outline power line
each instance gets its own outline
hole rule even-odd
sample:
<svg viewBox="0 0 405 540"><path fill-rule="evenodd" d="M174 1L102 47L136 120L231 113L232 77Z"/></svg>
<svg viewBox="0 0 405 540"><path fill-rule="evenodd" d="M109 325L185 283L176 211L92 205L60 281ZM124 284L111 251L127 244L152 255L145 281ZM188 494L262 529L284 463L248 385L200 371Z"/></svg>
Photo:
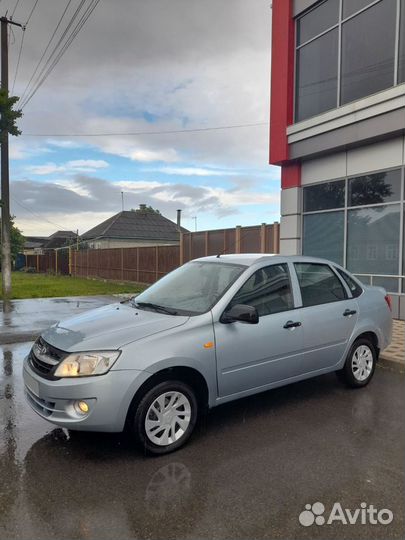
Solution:
<svg viewBox="0 0 405 540"><path fill-rule="evenodd" d="M86 0L81 0L75 11L72 15L64 31L57 42L47 60L41 70L34 84L34 86L44 72L54 54L61 43L66 34L70 27L73 23L85 1ZM70 5L71 1L69 1L65 8L49 41L36 67L33 72L23 93L22 92L21 100L23 100L30 86L32 81L35 76L46 53L63 19L66 12Z"/></svg>
<svg viewBox="0 0 405 540"><path fill-rule="evenodd" d="M12 19L14 15L19 4L20 0L17 0L11 15L11 17Z"/></svg>
<svg viewBox="0 0 405 540"><path fill-rule="evenodd" d="M100 0L92 0L92 3L88 7L75 27L55 59L35 88L27 98L22 106L23 109L29 102L51 73L67 50L95 8L98 4Z"/></svg>
<svg viewBox="0 0 405 540"><path fill-rule="evenodd" d="M21 58L24 41L25 33L25 27L23 27L22 30L23 30L22 35L19 51L14 78L12 87L11 94L13 95L15 85L18 72Z"/></svg>
<svg viewBox="0 0 405 540"><path fill-rule="evenodd" d="M51 36L45 48L39 61L36 66L22 95L21 98L22 99L27 90L36 74L42 61L44 58L56 33L57 32L66 13L72 1L73 0L69 0L56 26L54 31Z"/></svg>
<svg viewBox="0 0 405 540"><path fill-rule="evenodd" d="M58 52L56 57L51 64L42 77L31 92L25 99L24 103L22 105L22 109L26 106L36 93L51 73L70 46L94 10L97 6L100 0L91 0L91 2L84 12L74 28L63 45L60 51ZM50 57L55 53L56 46ZM47 64L46 64L40 73L42 73L44 69ZM60 42L59 39L58 46Z"/></svg>
<svg viewBox="0 0 405 540"><path fill-rule="evenodd" d="M268 126L268 122L259 122L257 123L253 123L233 125L219 126L199 128L195 128L174 130L149 131L127 132L94 133L26 133L22 132L22 136L37 137L93 137L116 136L137 136L160 135L170 134L193 133L212 131L226 130L264 126Z"/></svg>
<svg viewBox="0 0 405 540"><path fill-rule="evenodd" d="M36 0L32 9L25 24L25 26L27 26L36 8L39 1L40 0Z"/></svg>
<svg viewBox="0 0 405 540"><path fill-rule="evenodd" d="M57 227L61 230L65 230L65 227L50 220L44 217L37 214L17 200L12 194L11 197L15 203L19 205L22 208L29 212L34 216L38 218L41 221L45 221Z"/></svg>

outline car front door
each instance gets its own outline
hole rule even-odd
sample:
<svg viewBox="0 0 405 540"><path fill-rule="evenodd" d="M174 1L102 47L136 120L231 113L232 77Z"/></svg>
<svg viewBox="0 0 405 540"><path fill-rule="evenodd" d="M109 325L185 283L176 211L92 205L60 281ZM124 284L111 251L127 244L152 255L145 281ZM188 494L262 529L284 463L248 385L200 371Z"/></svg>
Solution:
<svg viewBox="0 0 405 540"><path fill-rule="evenodd" d="M274 264L259 269L248 279L233 298L227 309L236 304L243 304L253 306L257 309L259 316L258 325L241 322L224 323L219 320L214 324L217 356L217 373L219 396L223 397L265 386L271 383L292 377L300 372L301 354L303 343L303 337L300 316L300 309L295 309L289 268L287 264Z"/></svg>
<svg viewBox="0 0 405 540"><path fill-rule="evenodd" d="M356 298L350 298L340 279L328 264L307 262L295 262L294 266L298 279L302 300L302 325L304 345L303 356L303 366L304 372L308 373L333 367L341 360L346 350L348 341L353 332L358 316L358 307Z"/></svg>

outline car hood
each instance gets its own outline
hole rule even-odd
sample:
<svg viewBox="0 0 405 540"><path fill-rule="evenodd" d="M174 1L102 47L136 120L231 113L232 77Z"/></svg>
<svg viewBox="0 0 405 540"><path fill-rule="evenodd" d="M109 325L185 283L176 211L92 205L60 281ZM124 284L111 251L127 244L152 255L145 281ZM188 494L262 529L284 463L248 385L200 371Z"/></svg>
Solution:
<svg viewBox="0 0 405 540"><path fill-rule="evenodd" d="M117 303L95 309L59 322L42 333L43 339L55 347L64 351L71 352L95 350L104 350L117 349L124 345L163 331L182 325L189 319L185 316L175 316L158 313L153 311L141 310L136 309L129 304L121 304Z"/></svg>

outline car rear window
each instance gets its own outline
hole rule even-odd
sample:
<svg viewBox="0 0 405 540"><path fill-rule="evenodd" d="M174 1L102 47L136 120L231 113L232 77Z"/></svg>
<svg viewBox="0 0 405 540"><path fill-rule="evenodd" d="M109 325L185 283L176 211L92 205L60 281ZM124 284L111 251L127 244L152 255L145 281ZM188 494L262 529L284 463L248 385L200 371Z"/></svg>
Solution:
<svg viewBox="0 0 405 540"><path fill-rule="evenodd" d="M358 297L362 294L363 290L353 279L352 277L341 269L335 267L335 269L347 284L352 294L353 298L357 298Z"/></svg>

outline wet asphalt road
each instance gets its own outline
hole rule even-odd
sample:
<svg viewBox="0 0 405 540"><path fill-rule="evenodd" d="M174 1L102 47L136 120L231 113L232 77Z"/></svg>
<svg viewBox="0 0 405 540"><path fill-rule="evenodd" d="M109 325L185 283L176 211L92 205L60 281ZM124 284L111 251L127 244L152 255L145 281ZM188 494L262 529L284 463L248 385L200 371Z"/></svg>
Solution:
<svg viewBox="0 0 405 540"><path fill-rule="evenodd" d="M4 346L0 353L0 539L40 539L213 538L223 539L240 538L324 538L404 538L405 376L400 373L378 367L373 381L367 388L355 391L344 388L332 374L249 398L213 410L187 446L176 453L164 457L147 458L122 435L84 434L69 432L54 427L35 415L24 402L21 374L21 362L30 344ZM354 511L363 501L379 508L388 508L395 514L391 525L330 525L302 527L297 518L306 505L317 501L326 505L326 516L335 501Z"/></svg>

